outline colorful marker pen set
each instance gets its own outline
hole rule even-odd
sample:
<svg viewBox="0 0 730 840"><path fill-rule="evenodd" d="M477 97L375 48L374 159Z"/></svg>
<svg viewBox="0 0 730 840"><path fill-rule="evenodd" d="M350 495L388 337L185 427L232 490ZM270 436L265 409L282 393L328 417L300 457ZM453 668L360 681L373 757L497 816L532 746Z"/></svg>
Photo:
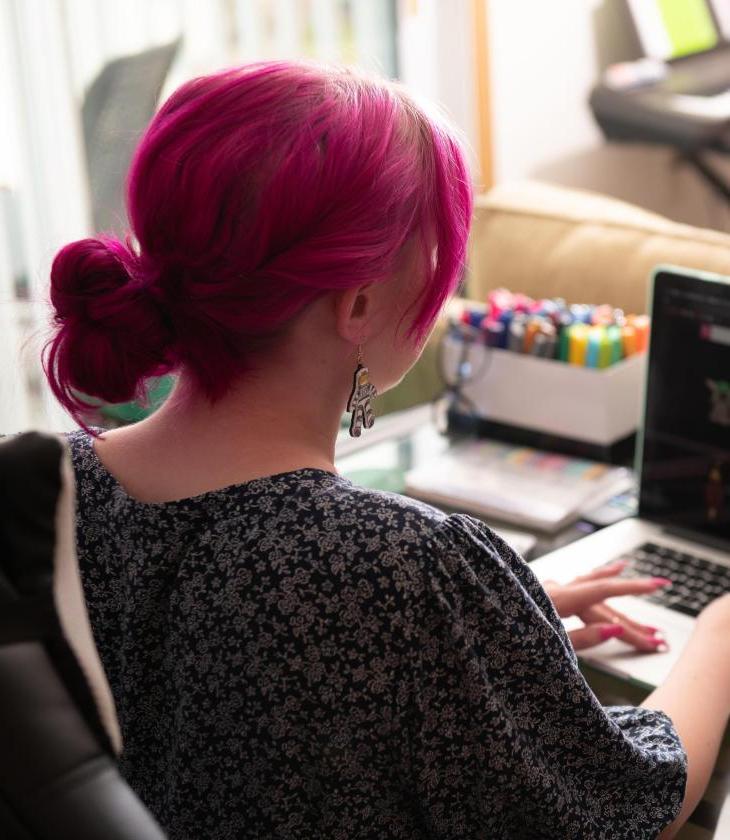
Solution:
<svg viewBox="0 0 730 840"><path fill-rule="evenodd" d="M571 364L594 368L605 368L623 359L647 349L649 333L649 317L645 315L625 315L622 310L605 305L567 304L563 299L547 299L537 300L502 288L490 292L486 306L469 305L462 311L460 322L478 330L487 346L566 362Z"/></svg>

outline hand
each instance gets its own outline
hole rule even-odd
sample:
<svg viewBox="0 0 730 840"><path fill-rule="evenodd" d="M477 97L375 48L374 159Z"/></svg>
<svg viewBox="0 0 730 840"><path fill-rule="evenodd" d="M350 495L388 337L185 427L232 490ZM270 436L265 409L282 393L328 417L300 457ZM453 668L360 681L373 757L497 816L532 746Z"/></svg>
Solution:
<svg viewBox="0 0 730 840"><path fill-rule="evenodd" d="M638 623L604 603L607 598L625 595L638 595L651 593L672 582L665 578L620 578L616 576L626 567L626 561L617 561L599 568L564 585L551 581L545 581L544 587L561 617L576 615L586 625L568 634L575 650L592 647L611 638L618 638L642 652L667 651L667 643L657 628Z"/></svg>

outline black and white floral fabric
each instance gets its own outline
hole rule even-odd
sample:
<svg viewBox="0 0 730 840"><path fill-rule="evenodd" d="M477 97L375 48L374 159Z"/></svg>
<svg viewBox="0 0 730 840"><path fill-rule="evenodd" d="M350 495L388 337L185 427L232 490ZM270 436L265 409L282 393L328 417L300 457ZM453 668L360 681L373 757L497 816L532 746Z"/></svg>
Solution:
<svg viewBox="0 0 730 840"><path fill-rule="evenodd" d="M116 702L124 740L122 772L174 840L421 838L492 840L499 838L595 838L637 840L653 838L680 811L687 760L670 720L661 713L629 707L602 708L584 681L561 623L529 568L488 527L464 515L448 516L428 506L394 495L366 490L330 473L310 468L273 476L175 502L148 505L130 498L95 457L90 436L81 431L69 435L78 486L78 547L81 572L95 636Z"/></svg>

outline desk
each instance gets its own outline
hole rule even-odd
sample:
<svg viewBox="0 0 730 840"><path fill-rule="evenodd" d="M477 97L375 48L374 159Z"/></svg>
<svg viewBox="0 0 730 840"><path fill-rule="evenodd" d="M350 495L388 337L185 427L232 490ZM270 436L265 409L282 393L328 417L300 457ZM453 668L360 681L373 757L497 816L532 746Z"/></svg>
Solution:
<svg viewBox="0 0 730 840"><path fill-rule="evenodd" d="M430 406L420 406L404 412L379 418L373 430L365 430L361 439L350 439L345 430L337 440L336 459L340 473L354 482L373 489L404 492L406 472L414 466L442 453L452 444L453 440L438 433L433 423ZM705 796L690 820L676 836L681 840L730 840L730 734L726 734L713 776ZM639 705L647 694L636 686L587 666L581 666L586 678L601 702L607 705L622 704ZM554 535L540 535L532 556L538 556L582 537L595 528L587 523L577 522ZM489 524L498 529L501 523L490 520Z"/></svg>

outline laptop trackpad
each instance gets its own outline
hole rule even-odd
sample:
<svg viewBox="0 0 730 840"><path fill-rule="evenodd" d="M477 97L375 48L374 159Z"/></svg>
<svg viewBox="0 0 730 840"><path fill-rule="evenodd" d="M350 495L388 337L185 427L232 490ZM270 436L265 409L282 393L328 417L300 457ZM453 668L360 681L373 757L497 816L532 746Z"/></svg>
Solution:
<svg viewBox="0 0 730 840"><path fill-rule="evenodd" d="M578 652L578 656L588 664L601 670L649 689L656 687L664 682L692 632L696 619L639 598L629 596L610 599L607 603L635 621L658 628L670 647L666 653L641 653L619 640L611 640L593 648ZM577 618L571 617L563 621L567 630L575 629L582 624Z"/></svg>

